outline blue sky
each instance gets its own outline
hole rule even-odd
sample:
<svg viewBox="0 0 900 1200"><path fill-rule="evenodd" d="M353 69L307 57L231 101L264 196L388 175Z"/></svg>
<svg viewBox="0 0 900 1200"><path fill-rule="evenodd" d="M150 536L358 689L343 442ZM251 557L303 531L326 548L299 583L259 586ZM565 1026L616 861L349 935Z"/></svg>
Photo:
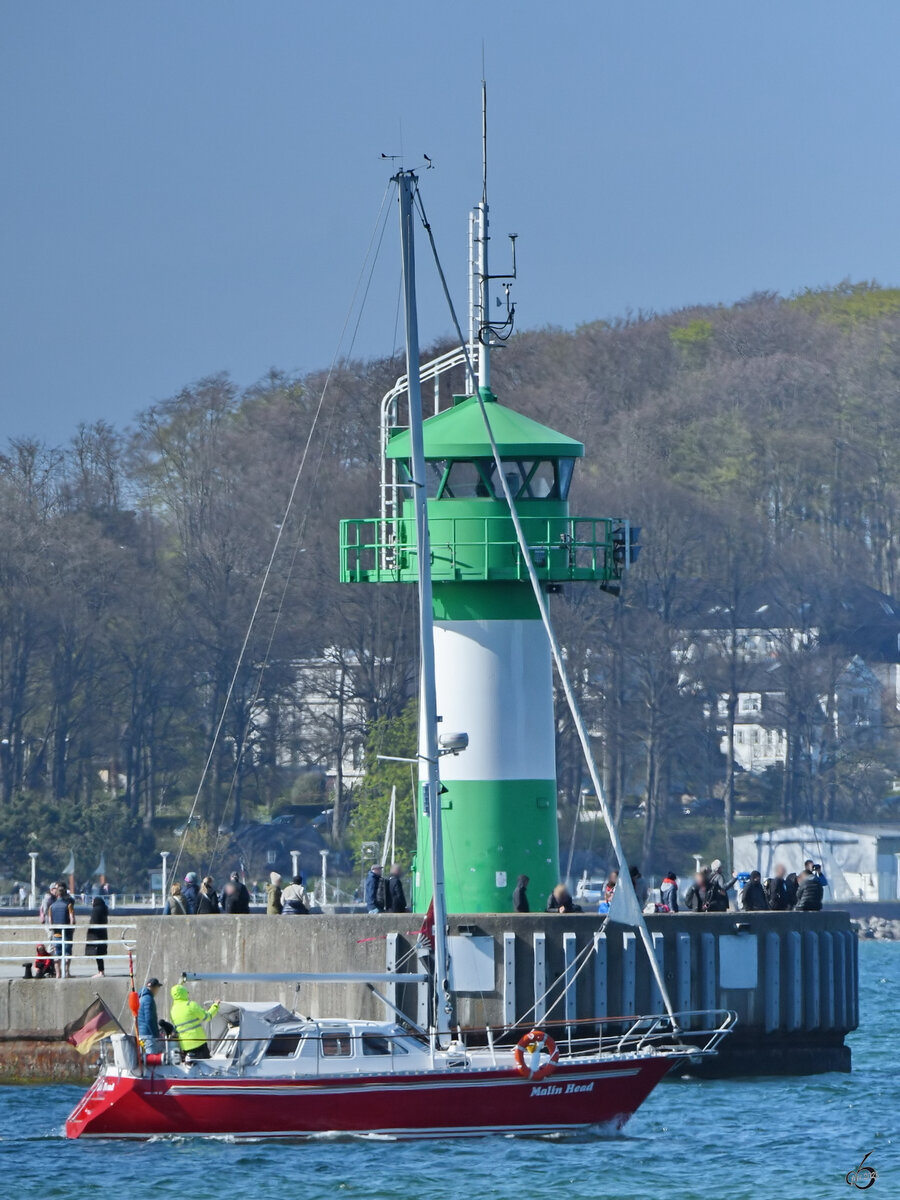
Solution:
<svg viewBox="0 0 900 1200"><path fill-rule="evenodd" d="M64 441L82 419L127 424L139 410L210 372L226 369L243 385L274 367L301 371L326 365L334 354L389 174L379 154L404 152L409 165L428 152L437 166L422 179L426 203L459 305L465 304L465 215L479 193L479 84L484 40L491 109L491 191L495 268L505 262L504 232L518 232L520 327L564 326L638 309L659 311L696 302L730 302L761 288L786 292L848 278L900 282L898 130L900 6L892 0L753 0L577 0L504 4L278 0L92 0L7 3L0 8L0 121L5 171L0 196L0 401L4 433ZM394 341L398 278L396 223L392 214L354 346L363 357L389 353ZM450 329L420 248L423 341Z"/></svg>

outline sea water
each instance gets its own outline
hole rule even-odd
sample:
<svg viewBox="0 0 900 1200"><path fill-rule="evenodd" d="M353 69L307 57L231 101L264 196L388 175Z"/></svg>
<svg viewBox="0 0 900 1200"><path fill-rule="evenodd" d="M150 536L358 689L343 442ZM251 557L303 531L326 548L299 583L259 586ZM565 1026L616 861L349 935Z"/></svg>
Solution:
<svg viewBox="0 0 900 1200"><path fill-rule="evenodd" d="M755 1196L849 1200L860 1191L845 1179L865 1156L878 1175L865 1193L870 1200L900 1200L900 944L864 942L860 947L861 1028L851 1036L853 1072L802 1078L776 1077L717 1081L671 1080L660 1085L620 1135L567 1140L501 1137L456 1141L399 1142L389 1139L332 1139L296 1144L163 1139L142 1143L66 1142L63 1120L81 1095L80 1087L0 1087L0 1200L107 1197L111 1200L211 1200L418 1197L513 1200L748 1200Z"/></svg>

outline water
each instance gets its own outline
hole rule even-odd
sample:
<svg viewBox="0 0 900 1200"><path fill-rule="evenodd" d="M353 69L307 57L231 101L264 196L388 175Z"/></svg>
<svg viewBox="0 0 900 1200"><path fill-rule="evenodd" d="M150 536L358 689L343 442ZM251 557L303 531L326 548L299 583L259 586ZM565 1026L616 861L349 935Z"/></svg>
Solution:
<svg viewBox="0 0 900 1200"><path fill-rule="evenodd" d="M848 1187L844 1177L868 1152L879 1177L866 1194L872 1200L900 1198L900 944L864 943L860 947L861 1029L852 1036L854 1071L849 1075L704 1082L677 1080L660 1086L621 1135L576 1141L488 1138L464 1142L327 1141L299 1144L162 1141L132 1144L67 1142L60 1133L64 1119L82 1092L74 1087L0 1087L0 1200L108 1197L112 1200L184 1198L190 1200L359 1198L414 1197L507 1200L744 1200L761 1196L848 1200L861 1193Z"/></svg>

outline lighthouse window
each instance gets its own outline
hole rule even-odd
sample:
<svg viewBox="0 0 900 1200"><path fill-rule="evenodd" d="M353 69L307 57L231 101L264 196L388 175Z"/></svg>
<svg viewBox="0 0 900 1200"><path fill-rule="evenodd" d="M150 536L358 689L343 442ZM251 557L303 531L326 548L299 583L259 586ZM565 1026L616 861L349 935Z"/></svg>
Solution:
<svg viewBox="0 0 900 1200"><path fill-rule="evenodd" d="M575 458L563 458L558 460L557 464L558 474L558 494L560 499L566 500L568 496L573 474L575 462Z"/></svg>
<svg viewBox="0 0 900 1200"><path fill-rule="evenodd" d="M535 499L555 498L555 492L556 482L553 461L543 461L527 462L521 464L524 474L524 480L519 497Z"/></svg>
<svg viewBox="0 0 900 1200"><path fill-rule="evenodd" d="M462 499L493 497L492 477L495 463L488 459L477 460L455 460L450 463L439 495L443 498Z"/></svg>
<svg viewBox="0 0 900 1200"><path fill-rule="evenodd" d="M428 498L433 499L439 495L445 472L446 463L441 461L426 461L425 467L426 473L426 494ZM412 477L408 463L402 462L400 471L401 483L411 483Z"/></svg>

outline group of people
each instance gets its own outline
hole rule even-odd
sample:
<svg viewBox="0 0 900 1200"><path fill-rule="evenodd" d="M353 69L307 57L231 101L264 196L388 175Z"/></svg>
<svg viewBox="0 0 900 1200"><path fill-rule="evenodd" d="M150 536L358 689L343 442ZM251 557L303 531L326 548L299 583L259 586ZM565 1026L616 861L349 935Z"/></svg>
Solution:
<svg viewBox="0 0 900 1200"><path fill-rule="evenodd" d="M787 873L783 865L776 866L773 876L763 882L759 871L752 871L740 893L740 908L745 911L817 911L822 909L824 888L829 885L820 865L808 859L801 874ZM716 859L709 866L697 872L681 900L678 876L674 870L667 871L660 885L660 901L655 907L658 912L678 913L682 906L689 912L724 912L730 909L729 893L739 881L737 875L727 878L720 860ZM577 913L583 910L574 901L565 884L559 883L551 892L544 910L549 913ZM519 875L513 894L513 911L528 914L531 910L527 894L529 876ZM600 903L601 911L607 911L619 882L619 871L613 869L608 873ZM638 867L631 866L630 876L639 904L643 909L650 895Z"/></svg>
<svg viewBox="0 0 900 1200"><path fill-rule="evenodd" d="M185 986L179 983L171 988L170 1021L159 1018L157 1008L157 997L163 986L158 978L151 977L140 993L137 1017L138 1035L146 1054L160 1054L164 1052L166 1039L176 1038L182 1058L201 1059L210 1057L210 1049L204 1025L215 1017L221 1002L217 999L207 1009L191 999Z"/></svg>
<svg viewBox="0 0 900 1200"><path fill-rule="evenodd" d="M163 915L194 915L235 914L250 913L250 893L236 871L232 873L219 896L211 876L206 876L200 881L197 873L192 871L185 875L183 884L177 881L172 883Z"/></svg>
<svg viewBox="0 0 900 1200"><path fill-rule="evenodd" d="M369 915L377 915L385 913L404 913L409 911L403 886L401 867L396 863L391 865L388 875L385 877L382 865L374 862L366 875L364 894L365 909Z"/></svg>
<svg viewBox="0 0 900 1200"><path fill-rule="evenodd" d="M808 858L801 873L787 873L785 866L781 864L776 865L773 876L763 881L759 870L753 870L740 892L740 908L744 911L820 911L823 905L824 889L829 885L820 865ZM693 882L685 893L685 905L692 912L728 911L729 907L729 892L738 881L737 875L726 881L721 862L715 859L711 866L696 873ZM670 895L669 910L677 913L677 877L670 871L661 889L661 901L666 904L666 895Z"/></svg>
<svg viewBox="0 0 900 1200"><path fill-rule="evenodd" d="M196 872L189 872L182 883L174 882L171 886L168 900L163 915L179 915L246 914L250 912L251 894L235 870L226 883L220 896L216 890L213 878L208 875L200 881ZM290 883L285 886L282 874L272 871L266 886L266 915L308 915L310 896L305 888L302 874L295 874Z"/></svg>
<svg viewBox="0 0 900 1200"><path fill-rule="evenodd" d="M741 908L750 911L758 910L779 911L820 911L823 905L824 889L829 885L820 865L810 859L805 861L803 871L799 873L787 873L784 864L776 865L774 875L763 882L759 871L751 872L749 880L741 891Z"/></svg>
<svg viewBox="0 0 900 1200"><path fill-rule="evenodd" d="M40 923L47 928L47 937L36 945L34 961L26 966L26 976L37 979L71 977L72 956L74 951L74 930L76 925L75 898L70 892L66 881L52 883L42 899L39 912ZM108 930L109 910L103 895L95 895L92 901L84 954L95 959L97 967L96 978L105 975L105 960L108 954Z"/></svg>

